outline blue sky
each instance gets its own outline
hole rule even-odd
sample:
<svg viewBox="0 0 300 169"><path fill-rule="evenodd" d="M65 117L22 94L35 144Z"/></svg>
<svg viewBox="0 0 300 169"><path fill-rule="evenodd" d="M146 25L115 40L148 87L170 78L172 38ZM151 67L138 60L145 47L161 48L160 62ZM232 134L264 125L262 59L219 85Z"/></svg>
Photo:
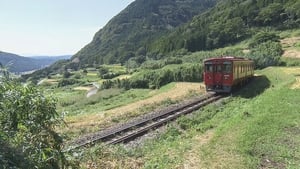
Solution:
<svg viewBox="0 0 300 169"><path fill-rule="evenodd" d="M103 27L112 17L116 15L134 0L50 0L0 0L0 51L8 52L24 56L45 55L57 55L74 54L91 41L95 33Z"/></svg>

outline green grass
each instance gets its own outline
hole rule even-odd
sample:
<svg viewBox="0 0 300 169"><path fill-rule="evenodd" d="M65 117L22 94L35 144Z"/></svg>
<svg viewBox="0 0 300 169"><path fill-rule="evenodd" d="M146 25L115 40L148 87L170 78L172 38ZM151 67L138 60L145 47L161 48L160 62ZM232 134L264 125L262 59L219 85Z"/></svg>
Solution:
<svg viewBox="0 0 300 169"><path fill-rule="evenodd" d="M295 58L281 57L280 59L282 63L283 64L287 66L300 66L300 59L299 58Z"/></svg>
<svg viewBox="0 0 300 169"><path fill-rule="evenodd" d="M196 112L192 116L179 119L176 124L168 128L166 133L162 134L156 139L148 141L144 145L137 148L114 148L102 148L102 152L109 152L107 156L97 158L97 154L93 155L98 164L107 164L106 160L110 161L113 166L121 166L124 168L129 168L133 165L137 165L143 168L182 168L189 163L187 159L193 159L194 165L200 168L290 168L300 168L300 106L299 102L300 94L300 89L292 89L288 88L295 82L295 76L291 74L286 74L282 68L268 68L255 73L262 75L257 77L248 85L236 93L230 98L222 102L208 106L203 109ZM214 135L205 143L201 143L208 130Z"/></svg>
<svg viewBox="0 0 300 169"><path fill-rule="evenodd" d="M286 38L300 36L300 29L291 29L293 30L288 30L279 32L279 36L282 38Z"/></svg>
<svg viewBox="0 0 300 169"><path fill-rule="evenodd" d="M54 95L58 98L58 112L64 112L62 111L68 112L68 115L72 115L93 113L97 113L134 102L140 100L147 98L160 93L165 92L169 90L174 87L175 83L171 83L154 92L151 92L155 90L145 89L133 89L129 90L119 89L111 89L101 90L96 94L86 99L86 91L79 91L71 89L67 89L61 90L58 89L54 91Z"/></svg>
<svg viewBox="0 0 300 169"><path fill-rule="evenodd" d="M191 125L191 128L201 131L212 128L215 129L215 137L212 142L201 150L202 157L206 158L207 164L212 165L208 157L220 158L218 153L220 146L223 151L240 157L240 164L220 163L225 168L230 168L233 166L245 168L256 168L259 166L265 166L273 168L279 168L282 166L294 168L298 168L300 164L300 129L300 121L299 114L300 106L298 103L300 96L299 90L292 90L288 88L293 83L295 78L282 72L281 68L268 68L258 73L264 74L263 75L234 95L230 102L225 105L218 107L209 107L201 113L208 114L205 118L201 114L192 120L199 122ZM290 130L299 132L298 135L293 134ZM228 161L232 161L232 157L228 156ZM208 120L200 120L202 119L210 119Z"/></svg>

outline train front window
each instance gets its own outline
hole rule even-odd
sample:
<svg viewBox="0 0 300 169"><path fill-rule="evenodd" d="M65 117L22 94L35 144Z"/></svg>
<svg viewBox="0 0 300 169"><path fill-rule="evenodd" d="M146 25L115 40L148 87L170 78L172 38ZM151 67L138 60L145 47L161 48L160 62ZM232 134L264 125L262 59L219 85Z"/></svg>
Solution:
<svg viewBox="0 0 300 169"><path fill-rule="evenodd" d="M224 64L224 73L231 73L232 71L232 65L230 64Z"/></svg>
<svg viewBox="0 0 300 169"><path fill-rule="evenodd" d="M222 72L222 65L217 65L216 70L216 72Z"/></svg>
<svg viewBox="0 0 300 169"><path fill-rule="evenodd" d="M206 64L205 67L205 71L208 72L213 72L213 65L209 64Z"/></svg>

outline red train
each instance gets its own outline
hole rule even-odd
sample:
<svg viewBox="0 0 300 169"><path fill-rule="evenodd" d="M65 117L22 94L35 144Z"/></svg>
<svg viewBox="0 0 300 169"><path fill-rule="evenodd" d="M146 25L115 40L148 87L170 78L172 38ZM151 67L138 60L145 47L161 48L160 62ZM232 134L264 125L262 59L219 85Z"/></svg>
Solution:
<svg viewBox="0 0 300 169"><path fill-rule="evenodd" d="M254 71L254 62L251 60L243 58L233 57L222 57L220 58L212 58L204 60L204 77L203 77L207 92L208 91L213 91L219 93L227 93L231 92L234 87L241 85L245 83L251 78L253 77Z"/></svg>

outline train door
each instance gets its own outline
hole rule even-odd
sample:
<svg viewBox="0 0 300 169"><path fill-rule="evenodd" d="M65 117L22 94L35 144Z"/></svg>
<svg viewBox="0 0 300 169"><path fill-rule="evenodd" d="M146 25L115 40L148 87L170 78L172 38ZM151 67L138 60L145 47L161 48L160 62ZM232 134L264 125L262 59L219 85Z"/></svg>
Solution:
<svg viewBox="0 0 300 169"><path fill-rule="evenodd" d="M205 65L205 70L204 79L205 85L210 87L211 89L213 84L215 83L213 83L214 79L213 81L214 77L213 79L214 75L214 66L212 62L206 62Z"/></svg>
<svg viewBox="0 0 300 169"><path fill-rule="evenodd" d="M213 79L215 86L216 89L220 89L222 88L223 80L223 64L218 62L215 64L214 65L215 69L214 74L214 79Z"/></svg>

